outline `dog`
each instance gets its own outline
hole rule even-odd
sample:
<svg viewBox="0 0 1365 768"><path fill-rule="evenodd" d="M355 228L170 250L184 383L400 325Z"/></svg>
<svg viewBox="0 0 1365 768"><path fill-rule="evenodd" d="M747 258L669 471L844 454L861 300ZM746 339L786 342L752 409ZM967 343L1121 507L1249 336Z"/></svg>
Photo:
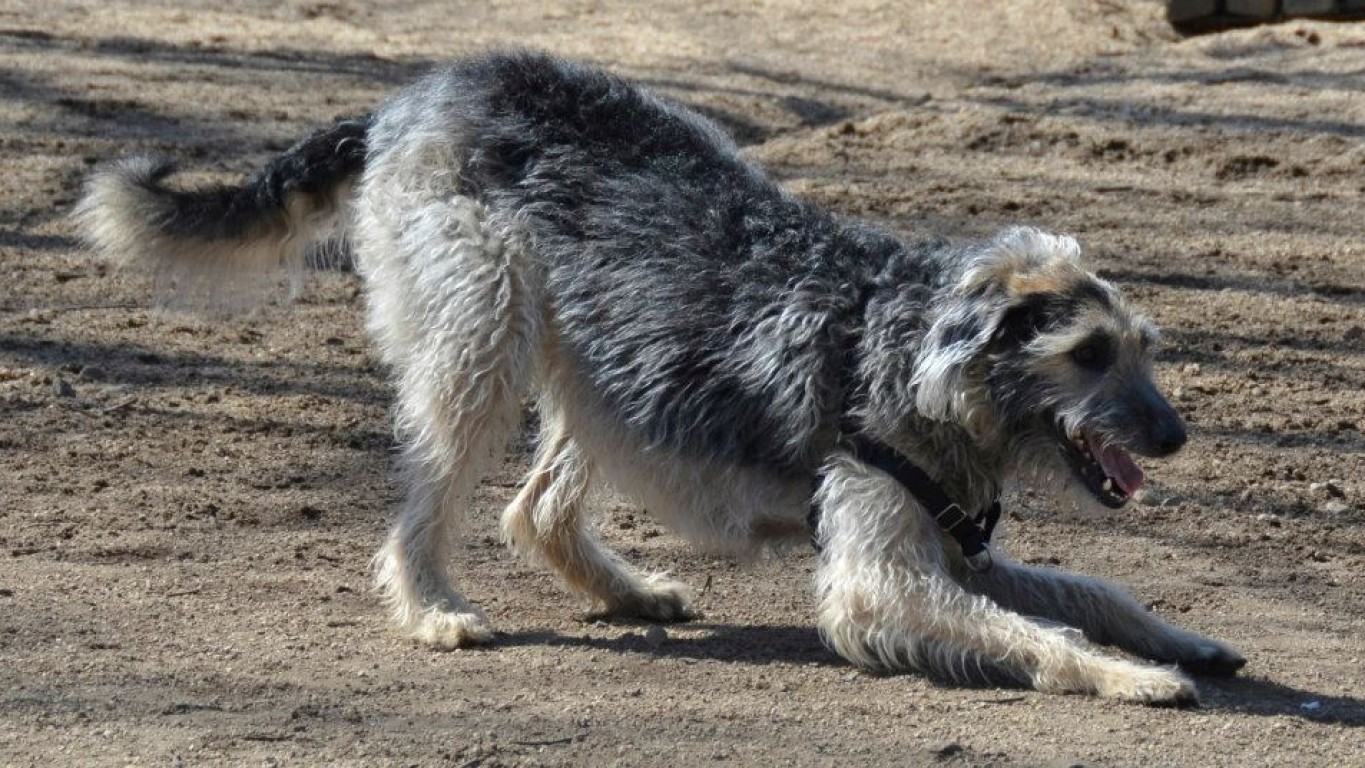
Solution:
<svg viewBox="0 0 1365 768"><path fill-rule="evenodd" d="M344 241L363 280L368 330L394 379L405 501L376 560L377 585L399 628L432 648L449 649L493 641L490 620L461 594L447 570L455 526L476 485L520 425L524 399L534 397L541 427L533 466L501 522L506 543L608 613L665 622L695 617L687 588L661 575L641 575L595 537L584 502L600 481L633 497L673 530L700 546L740 556L811 538L821 554L816 583L819 628L829 647L854 664L964 682L999 676L1048 692L1079 692L1152 705L1195 702L1192 674L1233 676L1245 659L1225 644L1167 625L1112 584L1011 562L988 545L1002 487L1023 478L1111 507L1121 507L1144 480L1132 455L1167 457L1186 442L1185 426L1151 380L1156 327L1082 264L1075 239L1021 226L978 241L908 239L821 210L784 192L710 120L610 73L523 50L466 59L425 77L362 118L342 120L305 138L242 185L183 190L163 183L172 166L147 158L128 159L93 173L74 214L86 239L114 260L151 271L163 296L204 303L303 271L320 244ZM1159 665L1107 655L1095 645L1109 644Z"/></svg>

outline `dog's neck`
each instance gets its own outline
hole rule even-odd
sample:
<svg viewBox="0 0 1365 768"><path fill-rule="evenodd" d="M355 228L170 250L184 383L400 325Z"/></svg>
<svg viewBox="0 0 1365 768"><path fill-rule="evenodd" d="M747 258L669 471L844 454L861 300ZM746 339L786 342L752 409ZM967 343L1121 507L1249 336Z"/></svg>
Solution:
<svg viewBox="0 0 1365 768"><path fill-rule="evenodd" d="M960 426L913 416L906 423L901 434L913 435L913 440L898 440L893 436L881 436L886 443L928 474L965 510L974 511L985 509L995 501L1008 474L1009 460L1003 452L992 452L982 447Z"/></svg>

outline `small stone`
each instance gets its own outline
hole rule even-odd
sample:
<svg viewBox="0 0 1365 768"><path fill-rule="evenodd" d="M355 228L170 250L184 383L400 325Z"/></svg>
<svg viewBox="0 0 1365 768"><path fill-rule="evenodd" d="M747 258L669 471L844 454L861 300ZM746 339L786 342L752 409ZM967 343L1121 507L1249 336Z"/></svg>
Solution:
<svg viewBox="0 0 1365 768"><path fill-rule="evenodd" d="M1343 515L1351 512L1351 506L1339 500L1332 500L1323 505L1321 509L1324 513L1332 515Z"/></svg>
<svg viewBox="0 0 1365 768"><path fill-rule="evenodd" d="M1341 480L1332 479L1324 482L1313 482L1309 484L1308 488L1311 493L1321 495L1337 498L1344 498L1345 494L1343 489Z"/></svg>
<svg viewBox="0 0 1365 768"><path fill-rule="evenodd" d="M960 754L965 751L965 747L958 743L951 741L943 741L932 744L927 750L932 754L941 758L945 758Z"/></svg>
<svg viewBox="0 0 1365 768"><path fill-rule="evenodd" d="M668 635L667 631L663 626L657 625L651 625L645 632L643 636L645 642L651 646L656 648L660 646L668 640Z"/></svg>
<svg viewBox="0 0 1365 768"><path fill-rule="evenodd" d="M92 365L88 365L81 368L78 376L78 380L83 381L101 381L107 378L107 374L102 368Z"/></svg>
<svg viewBox="0 0 1365 768"><path fill-rule="evenodd" d="M59 397L76 397L76 392L72 386L62 378L58 377L53 379L52 386L53 393Z"/></svg>

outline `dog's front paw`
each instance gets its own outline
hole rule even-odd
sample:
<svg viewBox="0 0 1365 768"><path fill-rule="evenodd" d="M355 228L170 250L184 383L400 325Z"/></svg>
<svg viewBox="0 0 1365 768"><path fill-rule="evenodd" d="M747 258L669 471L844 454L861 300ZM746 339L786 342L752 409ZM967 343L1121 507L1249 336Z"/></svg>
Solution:
<svg viewBox="0 0 1365 768"><path fill-rule="evenodd" d="M482 614L473 612L439 611L432 610L423 614L419 622L409 630L411 635L420 642L436 650L444 651L491 643L494 634L491 626Z"/></svg>
<svg viewBox="0 0 1365 768"><path fill-rule="evenodd" d="M1185 650L1176 661L1182 669L1193 675L1199 676L1225 678L1232 677L1246 664L1246 659L1238 652L1230 647L1212 640L1205 639Z"/></svg>
<svg viewBox="0 0 1365 768"><path fill-rule="evenodd" d="M1164 667L1152 667L1124 664L1124 669L1108 673L1098 684L1096 692L1100 696L1126 702L1157 706L1197 706L1198 701L1195 687L1191 681L1175 669Z"/></svg>

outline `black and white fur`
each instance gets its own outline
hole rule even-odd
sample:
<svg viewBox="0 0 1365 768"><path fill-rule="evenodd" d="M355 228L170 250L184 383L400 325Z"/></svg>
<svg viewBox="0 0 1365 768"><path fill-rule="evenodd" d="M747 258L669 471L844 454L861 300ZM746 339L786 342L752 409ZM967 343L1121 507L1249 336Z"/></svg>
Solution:
<svg viewBox="0 0 1365 768"><path fill-rule="evenodd" d="M995 558L995 568L975 574L904 487L844 451L839 436L852 430L893 447L930 473L966 510L982 509L1020 473L1068 486L1073 472L1098 466L1088 447L1164 456L1184 443L1184 428L1150 381L1151 324L1128 309L1114 288L1081 268L1076 241L1028 228L1009 229L982 243L905 242L879 229L830 215L780 189L710 121L609 74L542 55L514 52L461 61L400 92L368 117L339 123L304 140L243 186L179 192L160 183L169 169L142 158L94 174L76 214L89 240L118 260L150 269L166 291L198 301L221 294L228 278L243 279L301 265L319 242L345 237L367 288L368 328L397 383L396 419L407 499L376 561L378 584L398 626L433 647L452 648L494 639L488 618L461 595L447 571L453 529L478 480L520 424L524 396L537 397L542 428L534 465L501 523L509 545L557 571L571 589L611 612L668 621L692 617L686 588L662 576L641 576L595 537L583 501L595 483L610 482L699 546L740 554L807 537L806 516L813 499L820 507L819 624L830 646L854 663L968 679L987 668L1053 692L1075 691L1152 704L1192 701L1194 686L1176 669L1106 656L1060 624L1149 659L1229 675L1244 663L1234 650L1161 622L1113 585Z"/></svg>

